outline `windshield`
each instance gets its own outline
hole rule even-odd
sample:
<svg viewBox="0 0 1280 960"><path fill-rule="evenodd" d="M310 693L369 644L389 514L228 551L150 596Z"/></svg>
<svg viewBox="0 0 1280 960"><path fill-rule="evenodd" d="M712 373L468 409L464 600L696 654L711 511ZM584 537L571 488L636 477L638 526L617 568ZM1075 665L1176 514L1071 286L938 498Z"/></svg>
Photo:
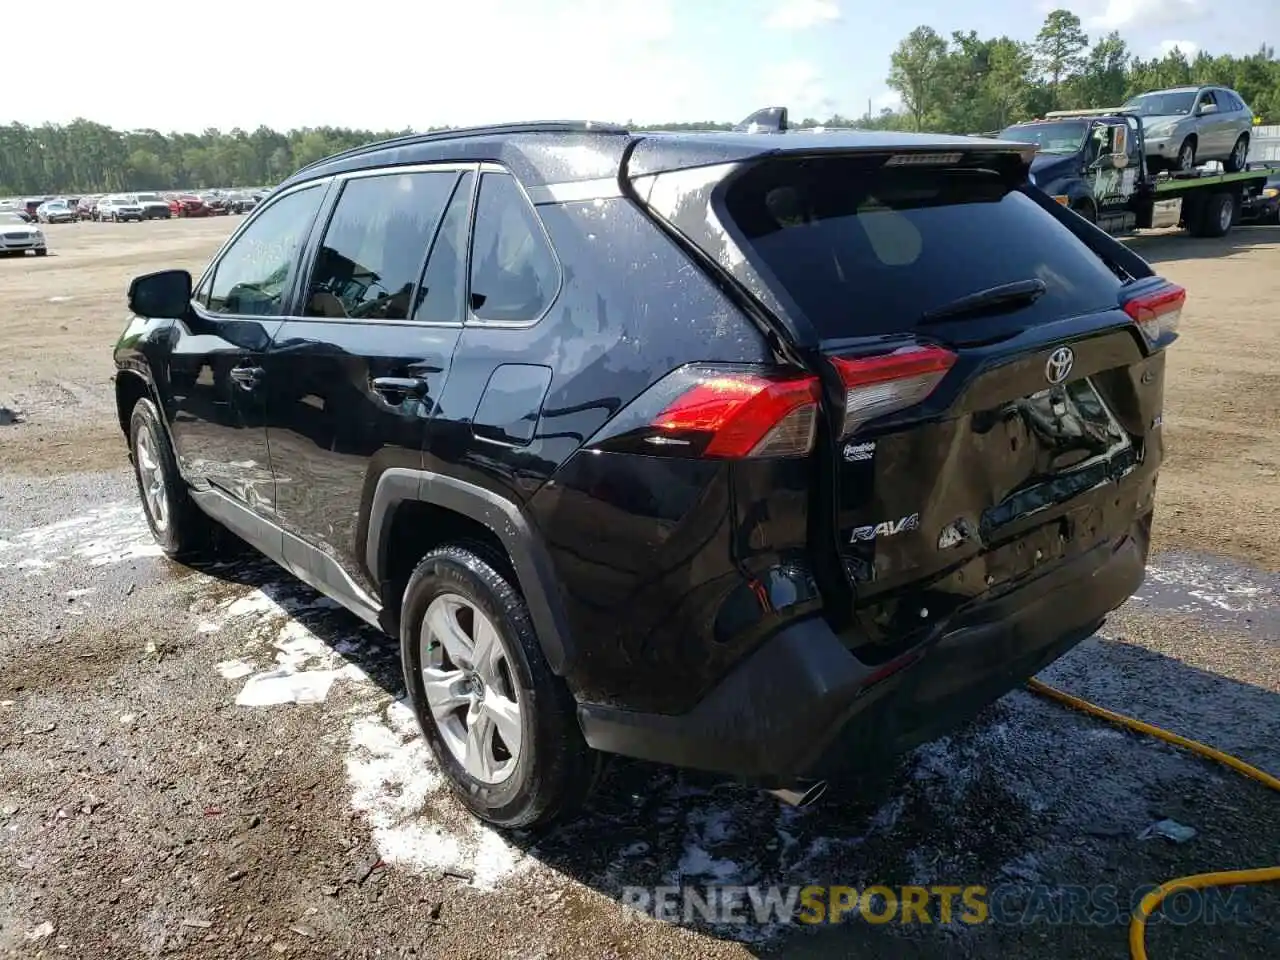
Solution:
<svg viewBox="0 0 1280 960"><path fill-rule="evenodd" d="M1195 103L1196 91L1185 91L1187 92L1153 93L1134 97L1124 105L1124 109L1147 117L1154 116L1185 115L1190 113Z"/></svg>
<svg viewBox="0 0 1280 960"><path fill-rule="evenodd" d="M26 225L26 221L22 218L15 214L9 213L0 213L0 223Z"/></svg>
<svg viewBox="0 0 1280 960"><path fill-rule="evenodd" d="M1064 122L1025 124L1011 126L1000 133L999 138L1005 140L1032 143L1038 146L1040 152L1052 154L1073 154L1079 150L1084 140L1088 127L1086 121L1068 121Z"/></svg>

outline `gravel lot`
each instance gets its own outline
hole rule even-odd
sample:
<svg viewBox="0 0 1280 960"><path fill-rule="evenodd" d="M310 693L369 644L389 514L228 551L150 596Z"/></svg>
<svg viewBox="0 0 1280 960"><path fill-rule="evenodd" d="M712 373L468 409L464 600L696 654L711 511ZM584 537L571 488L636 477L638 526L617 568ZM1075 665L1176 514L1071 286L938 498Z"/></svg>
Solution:
<svg viewBox="0 0 1280 960"><path fill-rule="evenodd" d="M1222 768L1014 692L965 730L908 756L886 783L797 812L753 792L638 763L614 762L587 817L550 835L502 835L477 825L449 798L403 705L395 646L267 562L248 555L196 570L160 558L140 515L114 411L109 351L126 318L122 292L133 275L168 266L202 267L237 220L50 226L50 257L0 261L0 402L25 410L23 420L0 428L0 951L16 957L271 957L648 958L1037 956L1059 958L1127 956L1124 925L848 925L819 929L631 920L619 905L623 886L679 883L988 884L1044 885L1058 904L1068 885L1112 884L1125 902L1133 890L1180 874L1272 864L1280 858L1280 808L1274 795ZM1171 362L1164 425L1171 453L1161 479L1156 552L1145 588L1096 636L1053 667L1044 678L1072 692L1213 744L1275 773L1280 768L1280 369L1274 292L1280 288L1280 228L1240 228L1224 242L1149 235L1132 244L1192 296ZM1152 923L1151 957L1275 957L1280 936L1280 897L1274 887L1246 891L1247 921L1214 926ZM270 689L262 676L283 666L304 675L313 702L255 706ZM1162 817L1196 828L1183 845L1136 835Z"/></svg>

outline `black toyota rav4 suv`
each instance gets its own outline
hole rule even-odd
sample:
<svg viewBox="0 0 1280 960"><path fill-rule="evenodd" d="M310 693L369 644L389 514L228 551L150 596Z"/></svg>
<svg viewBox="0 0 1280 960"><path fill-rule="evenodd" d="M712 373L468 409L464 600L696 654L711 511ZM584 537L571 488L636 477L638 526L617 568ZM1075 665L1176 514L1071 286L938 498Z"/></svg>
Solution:
<svg viewBox="0 0 1280 960"><path fill-rule="evenodd" d="M133 317L115 349L117 402L149 524L167 555L198 556L222 526L400 642L408 697L442 769L473 813L498 825L525 826L567 815L587 796L603 753L699 769L800 798L829 776L881 769L895 753L948 731L1087 637L1143 580L1161 446L1164 361L1185 296L1139 257L1028 184L1029 146L975 138L854 132L650 133L591 123L543 123L456 130L370 144L309 165L278 187L233 234L197 283L183 270L139 276L128 292Z"/></svg>

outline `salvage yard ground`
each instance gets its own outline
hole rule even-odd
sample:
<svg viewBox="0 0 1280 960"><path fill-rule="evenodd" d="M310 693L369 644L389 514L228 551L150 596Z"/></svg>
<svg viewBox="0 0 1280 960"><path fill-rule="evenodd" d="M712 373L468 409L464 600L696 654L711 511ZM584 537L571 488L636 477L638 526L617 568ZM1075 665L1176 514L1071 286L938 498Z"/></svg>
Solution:
<svg viewBox="0 0 1280 960"><path fill-rule="evenodd" d="M1259 785L1161 744L1110 728L1017 691L962 731L908 756L888 783L795 812L753 792L638 763L614 762L584 820L547 836L503 835L475 824L450 798L402 704L395 646L266 562L249 557L195 570L160 559L140 515L114 411L109 350L125 319L123 293L131 276L170 265L200 269L237 221L224 219L120 225L86 223L49 227L50 257L0 261L0 401L26 412L18 424L0 425L0 955L107 958L172 955L191 957L709 958L782 957L1125 957L1125 925L1024 925L870 925L860 920L825 929L624 921L623 887L669 884L1018 885L1006 905L1036 902L1038 884L1060 908L1070 886L1112 885L1126 902L1132 890L1176 875L1280 862L1280 802ZM1095 636L1050 670L1046 679L1082 696L1208 742L1275 773L1280 764L1280 228L1240 228L1222 242L1147 235L1132 246L1190 292L1181 339L1170 353L1155 553L1146 586ZM1151 926L1152 958L1277 956L1280 890L1249 888L1244 923ZM1196 828L1183 845L1136 835L1162 817ZM276 670L306 681L301 703L271 705Z"/></svg>

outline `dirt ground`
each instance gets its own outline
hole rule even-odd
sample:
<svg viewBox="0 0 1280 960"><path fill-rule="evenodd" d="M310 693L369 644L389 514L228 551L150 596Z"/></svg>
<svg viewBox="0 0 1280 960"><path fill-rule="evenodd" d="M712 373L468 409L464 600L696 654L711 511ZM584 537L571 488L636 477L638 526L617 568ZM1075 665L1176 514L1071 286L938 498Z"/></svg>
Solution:
<svg viewBox="0 0 1280 960"><path fill-rule="evenodd" d="M49 226L50 257L0 260L0 404L23 410L20 422L0 427L0 956L338 957L615 958L1126 956L1124 912L1106 922L1051 922L1077 889L1108 885L1124 903L1145 884L1207 870L1267 865L1280 860L1280 800L1232 772L1014 692L960 733L920 748L881 787L795 811L753 792L638 763L614 762L584 819L547 835L501 834L476 825L448 796L402 703L395 646L269 563L245 556L195 570L161 560L143 524L114 411L110 349L125 322L124 291L133 275L167 267L202 268L238 220ZM1147 584L1103 630L1049 670L1047 680L1093 700L1209 742L1275 773L1280 767L1280 378L1276 293L1280 286L1280 228L1255 227L1216 241L1152 234L1130 243L1190 293L1179 342L1170 350L1156 542ZM622 909L627 887L669 884L980 884L1005 891L1006 913L1044 904L1036 922L798 926L639 921ZM1276 957L1280 942L1280 897L1274 887L1243 891L1244 913L1227 920L1152 924L1151 957ZM262 707L251 700L254 680L283 665L321 688L313 702ZM1143 829L1167 817L1198 831L1187 843L1137 839Z"/></svg>

